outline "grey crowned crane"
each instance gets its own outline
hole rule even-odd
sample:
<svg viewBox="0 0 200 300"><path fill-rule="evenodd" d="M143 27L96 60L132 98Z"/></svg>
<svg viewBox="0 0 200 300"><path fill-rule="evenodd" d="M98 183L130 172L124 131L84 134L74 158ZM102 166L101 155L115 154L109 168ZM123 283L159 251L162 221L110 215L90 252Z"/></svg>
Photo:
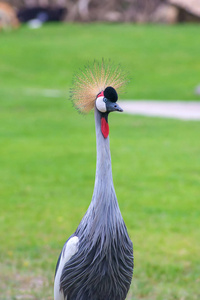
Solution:
<svg viewBox="0 0 200 300"><path fill-rule="evenodd" d="M124 85L125 80L118 67L114 69L109 63L107 67L103 61L87 67L76 76L72 90L72 99L76 107L82 112L88 112L94 108L96 131L96 138L97 156L95 184L92 199L88 209L75 232L66 242L59 257L56 268L54 287L54 300L123 300L125 299L131 283L133 271L133 247L120 211L113 184L109 140L109 135L108 116L110 112L116 111L123 112L117 103L118 97L116 90Z"/></svg>

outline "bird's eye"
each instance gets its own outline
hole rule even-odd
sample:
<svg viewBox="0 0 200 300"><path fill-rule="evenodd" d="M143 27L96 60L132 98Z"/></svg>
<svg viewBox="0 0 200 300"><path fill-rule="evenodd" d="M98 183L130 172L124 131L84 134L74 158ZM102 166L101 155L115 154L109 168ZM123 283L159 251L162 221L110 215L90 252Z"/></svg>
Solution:
<svg viewBox="0 0 200 300"><path fill-rule="evenodd" d="M107 98L104 97L103 100L106 104L107 101Z"/></svg>

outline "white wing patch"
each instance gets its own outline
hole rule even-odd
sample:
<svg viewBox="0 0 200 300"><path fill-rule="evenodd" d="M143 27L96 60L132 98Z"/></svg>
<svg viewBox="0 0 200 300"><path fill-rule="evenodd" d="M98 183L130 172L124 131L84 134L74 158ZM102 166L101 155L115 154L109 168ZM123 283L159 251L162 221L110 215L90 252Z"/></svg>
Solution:
<svg viewBox="0 0 200 300"><path fill-rule="evenodd" d="M60 280L63 268L67 261L69 261L71 257L77 253L78 249L79 238L76 236L75 236L68 240L68 241L64 246L62 250L59 264L55 278L54 285L54 300L67 300L65 299L64 299L64 295L62 291L60 291Z"/></svg>

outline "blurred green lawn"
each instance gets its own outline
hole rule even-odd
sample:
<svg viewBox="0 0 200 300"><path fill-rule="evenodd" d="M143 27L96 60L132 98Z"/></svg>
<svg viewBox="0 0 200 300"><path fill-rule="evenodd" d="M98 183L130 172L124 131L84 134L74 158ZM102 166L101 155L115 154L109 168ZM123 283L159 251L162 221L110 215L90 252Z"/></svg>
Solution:
<svg viewBox="0 0 200 300"><path fill-rule="evenodd" d="M94 121L93 112L87 116L78 115L68 100L68 92L74 71L81 67L90 59L105 57L121 63L124 68L128 70L132 79L123 98L130 99L169 99L198 100L193 91L200 80L199 74L200 48L198 38L199 26L148 26L87 24L77 25L50 25L34 31L24 27L16 32L4 33L0 35L0 238L0 300L29 299L53 299L53 281L55 264L60 251L67 237L73 233L86 210L92 197L96 160ZM200 211L199 207L200 193L200 122L186 122L168 119L139 117L115 113L110 116L110 138L115 189L123 216L134 244L135 256L135 268L132 287L128 299L135 300L189 300L200 299Z"/></svg>

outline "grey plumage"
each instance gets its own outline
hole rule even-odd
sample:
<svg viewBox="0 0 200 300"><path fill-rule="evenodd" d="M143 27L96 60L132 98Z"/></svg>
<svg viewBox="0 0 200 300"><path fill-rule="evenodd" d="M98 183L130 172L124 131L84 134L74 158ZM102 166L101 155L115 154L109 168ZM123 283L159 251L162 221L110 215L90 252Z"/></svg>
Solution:
<svg viewBox="0 0 200 300"><path fill-rule="evenodd" d="M73 236L78 237L78 251L65 263L61 273L59 290L62 291L65 299L70 300L124 300L130 287L133 270L133 247L119 208L113 184L111 162L109 141L109 137L104 138L101 131L101 121L102 113L95 108L96 139L97 145L97 158L95 183L93 195L91 203L86 213ZM64 247L61 255L65 256L64 251ZM59 269L59 260L56 268ZM59 300L63 298L58 298L54 300Z"/></svg>

